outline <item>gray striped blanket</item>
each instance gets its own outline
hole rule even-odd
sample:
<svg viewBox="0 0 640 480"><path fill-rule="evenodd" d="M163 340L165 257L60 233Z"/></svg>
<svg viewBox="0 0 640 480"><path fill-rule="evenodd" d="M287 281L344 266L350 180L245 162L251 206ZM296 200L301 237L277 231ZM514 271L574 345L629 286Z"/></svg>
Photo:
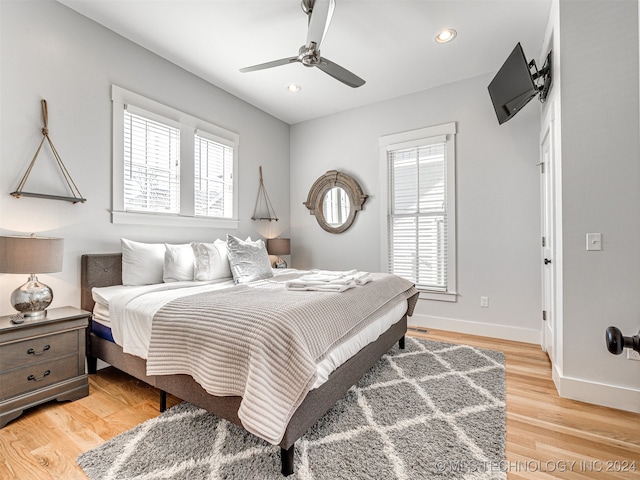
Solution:
<svg viewBox="0 0 640 480"><path fill-rule="evenodd" d="M394 275L375 273L373 282L339 293L300 291L293 292L285 289L285 282L294 277L286 275L266 281L183 297L167 303L154 316L147 363L147 375L189 374L211 395L243 397L237 414L246 430L274 444L280 443L290 418L313 385L316 377L316 364L334 347L366 326L368 317L391 308L393 298L410 299L407 313L411 315L418 296L412 283Z"/></svg>

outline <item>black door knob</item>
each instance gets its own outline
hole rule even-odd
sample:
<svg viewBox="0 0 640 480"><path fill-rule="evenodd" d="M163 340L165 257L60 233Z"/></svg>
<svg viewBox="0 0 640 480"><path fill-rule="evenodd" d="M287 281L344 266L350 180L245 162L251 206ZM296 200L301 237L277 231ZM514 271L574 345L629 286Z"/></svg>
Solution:
<svg viewBox="0 0 640 480"><path fill-rule="evenodd" d="M624 336L619 328L611 326L606 329L605 339L608 351L613 354L618 355L622 353L624 348L630 348L640 353L640 334L630 337Z"/></svg>
<svg viewBox="0 0 640 480"><path fill-rule="evenodd" d="M618 355L622 353L625 345L624 338L621 331L615 327L611 326L606 329L606 343L608 351L613 354Z"/></svg>
<svg viewBox="0 0 640 480"><path fill-rule="evenodd" d="M546 258L544 260L544 264L547 265L551 263L551 260Z"/></svg>

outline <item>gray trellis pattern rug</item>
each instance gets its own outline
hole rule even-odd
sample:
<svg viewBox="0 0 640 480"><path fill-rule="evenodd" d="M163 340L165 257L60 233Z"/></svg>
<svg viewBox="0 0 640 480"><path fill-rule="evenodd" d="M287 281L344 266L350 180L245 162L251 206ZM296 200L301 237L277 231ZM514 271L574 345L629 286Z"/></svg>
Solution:
<svg viewBox="0 0 640 480"><path fill-rule="evenodd" d="M311 480L368 479L507 479L503 470L505 441L505 378L503 353L407 337L405 351L395 347L386 355L322 418L296 443L295 474L287 478ZM79 456L77 462L91 480L114 480L189 479L280 480L280 449L205 411L185 402Z"/></svg>

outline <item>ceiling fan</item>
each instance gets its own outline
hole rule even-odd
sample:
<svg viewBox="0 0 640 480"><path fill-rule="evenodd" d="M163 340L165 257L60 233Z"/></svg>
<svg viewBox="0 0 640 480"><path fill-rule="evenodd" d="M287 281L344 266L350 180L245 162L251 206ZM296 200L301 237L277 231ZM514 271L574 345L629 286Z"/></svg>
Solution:
<svg viewBox="0 0 640 480"><path fill-rule="evenodd" d="M327 32L335 7L335 0L302 0L301 4L303 11L309 16L306 44L300 47L299 52L297 56L285 58L240 69L242 73L271 68L296 62L302 63L305 67L316 67L332 77L351 87L356 88L366 84L364 80L337 64L320 55L320 46Z"/></svg>

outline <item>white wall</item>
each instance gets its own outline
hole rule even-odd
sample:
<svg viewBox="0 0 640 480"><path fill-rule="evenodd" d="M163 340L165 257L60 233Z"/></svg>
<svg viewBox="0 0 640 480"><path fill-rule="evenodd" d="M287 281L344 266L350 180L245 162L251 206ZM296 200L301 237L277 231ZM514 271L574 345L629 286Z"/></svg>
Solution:
<svg viewBox="0 0 640 480"><path fill-rule="evenodd" d="M33 232L65 238L64 272L38 276L53 288L55 297L52 306L79 305L79 258L82 253L120 251L120 237L152 242L165 241L174 243L222 238L228 232L210 229L116 225L110 223L111 197L111 85L115 84L240 134L239 161L240 225L235 234L273 236L289 233L289 126L55 2L2 0L0 8L0 234L20 234ZM80 204L30 198L13 199L8 193L14 191L41 138L40 99L48 101L50 135L68 170L87 202ZM68 195L48 153L40 155L25 190ZM250 220L257 194L259 165L263 166L266 186L280 222L254 222ZM10 292L26 280L26 275L0 274L0 314L14 313L9 301Z"/></svg>
<svg viewBox="0 0 640 480"><path fill-rule="evenodd" d="M534 100L506 124L499 126L486 89L493 75L478 77L335 115L294 125L291 129L291 224L293 265L299 268L357 269L375 271L381 270L380 234L381 212L379 174L378 137L385 135L450 122L457 122L457 211L458 299L456 303L422 300L409 323L538 343L540 339L541 307L539 254L540 250L539 163L538 133L540 105ZM303 204L315 179L332 168L353 175L369 197L350 231L336 235L323 231ZM480 308L480 296L489 296L489 308Z"/></svg>
<svg viewBox="0 0 640 480"><path fill-rule="evenodd" d="M562 292L563 302L561 339L563 350L561 377L558 382L561 395L586 401L640 412L640 363L626 360L626 354L615 356L608 353L604 340L605 329L610 325L618 326L629 337L640 330L640 161L638 14L638 3L634 0L576 2L561 0L559 4L560 60L562 67L561 91L562 173ZM586 252L585 235L589 232L602 232L603 250L598 252Z"/></svg>

